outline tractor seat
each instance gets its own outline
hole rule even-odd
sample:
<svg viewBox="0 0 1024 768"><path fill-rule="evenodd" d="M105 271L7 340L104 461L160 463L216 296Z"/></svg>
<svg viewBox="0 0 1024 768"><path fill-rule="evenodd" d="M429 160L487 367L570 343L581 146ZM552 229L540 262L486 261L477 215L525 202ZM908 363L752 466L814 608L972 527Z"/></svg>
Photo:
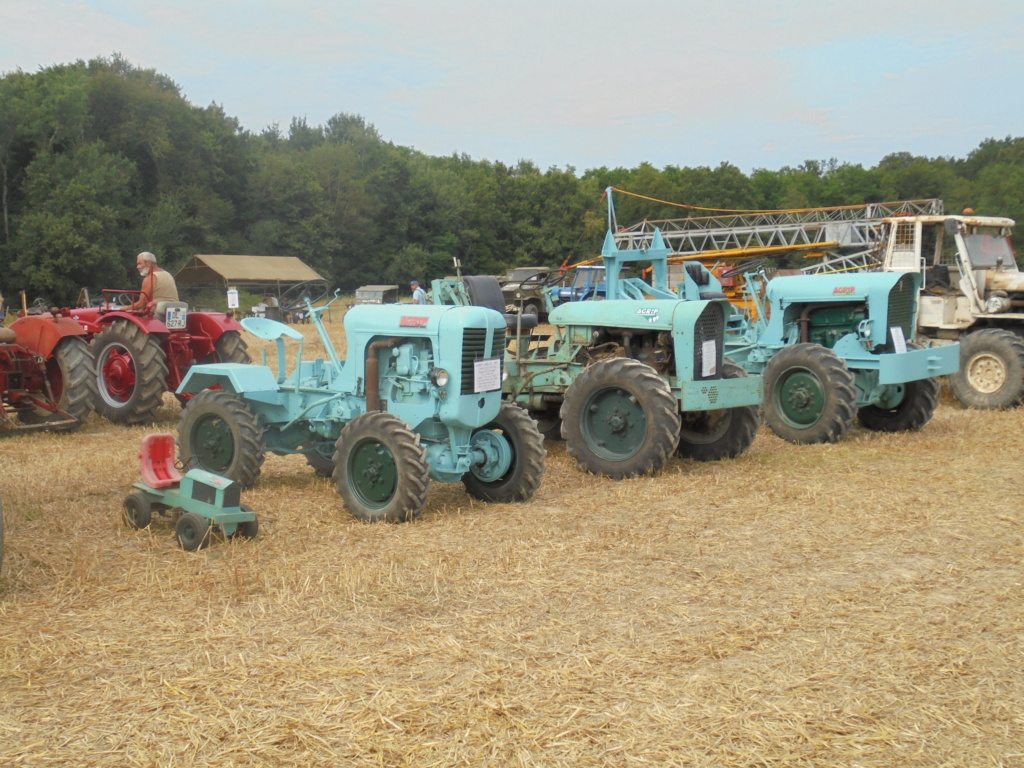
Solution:
<svg viewBox="0 0 1024 768"><path fill-rule="evenodd" d="M175 446L174 435L167 433L149 434L143 438L139 455L143 482L151 488L164 488L178 484L181 480L181 476L175 465Z"/></svg>
<svg viewBox="0 0 1024 768"><path fill-rule="evenodd" d="M531 314L516 315L505 313L505 303L498 280L492 276L468 276L463 278L471 301L473 305L493 309L504 316L507 327L514 327L520 322L523 330L534 329L538 324L538 316Z"/></svg>

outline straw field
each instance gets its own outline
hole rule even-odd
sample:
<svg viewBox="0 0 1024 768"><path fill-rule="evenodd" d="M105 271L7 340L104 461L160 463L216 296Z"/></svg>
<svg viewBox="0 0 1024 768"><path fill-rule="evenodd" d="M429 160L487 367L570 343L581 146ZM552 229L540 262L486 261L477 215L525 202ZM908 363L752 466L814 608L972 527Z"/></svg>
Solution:
<svg viewBox="0 0 1024 768"><path fill-rule="evenodd" d="M407 525L361 525L344 511L330 481L317 479L301 458L269 456L259 486L242 496L260 515L260 536L187 554L176 545L171 518L157 517L148 531L130 531L119 522L121 500L138 478L138 448L145 433L174 430L180 409L169 394L157 425L116 427L94 416L77 435L9 434L0 435L0 490L6 522L6 553L0 578L0 766L153 766L1024 766L1024 523L1017 440L1024 430L1024 412L968 413L945 398L933 421L917 435L882 435L858 430L837 446L792 446L763 431L741 459L703 465L676 459L662 476L617 483L581 474L560 443L550 443L545 480L532 502L520 505L489 505L470 500L460 485L433 484L422 519Z"/></svg>

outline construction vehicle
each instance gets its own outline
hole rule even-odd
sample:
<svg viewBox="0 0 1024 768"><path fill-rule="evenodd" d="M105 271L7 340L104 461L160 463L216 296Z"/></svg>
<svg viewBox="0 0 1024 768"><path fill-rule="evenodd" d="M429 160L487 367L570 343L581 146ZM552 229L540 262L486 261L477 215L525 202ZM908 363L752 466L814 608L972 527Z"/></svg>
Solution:
<svg viewBox="0 0 1024 768"><path fill-rule="evenodd" d="M248 363L250 359L240 333L241 327L230 313L189 311L187 302L151 302L147 308L133 310L128 307L140 297L140 291L103 290L103 302L97 307L84 306L70 311L87 335L94 360L95 406L98 413L114 423L133 424L152 421L163 402L163 392L176 390L191 366L198 363L217 362Z"/></svg>
<svg viewBox="0 0 1024 768"><path fill-rule="evenodd" d="M18 319L8 327L0 327L0 423L16 429L42 429L59 432L69 432L79 429L93 410L95 391L92 375L93 359L85 340L85 331L65 312L55 308L44 314L28 314L23 295L23 308Z"/></svg>
<svg viewBox="0 0 1024 768"><path fill-rule="evenodd" d="M183 478L176 465L174 436L168 433L150 434L143 438L140 455L142 481L132 485L135 489L123 500L123 517L133 529L145 529L151 524L153 511L176 514L175 531L182 549L189 551L205 548L211 542L214 530L218 530L227 538L254 538L258 532L258 518L251 508L240 503L241 487L234 481L197 468L188 469Z"/></svg>
<svg viewBox="0 0 1024 768"><path fill-rule="evenodd" d="M319 307L312 293L303 299L326 350L327 359L303 360L304 338L296 329L265 318L245 318L244 329L277 345L277 373L267 363L265 351L262 365L215 363L191 367L177 393L194 397L186 405L178 425L179 458L183 464L230 478L247 489L257 481L267 451L279 454L303 454L318 476L332 476L345 506L361 520L403 522L420 516L431 479L441 482L462 481L470 496L490 502L521 502L530 499L541 483L546 452L536 425L522 409L502 402L501 385L506 323L501 314L484 308L404 304L352 306L344 318L349 360L339 360L321 316L339 296ZM285 339L299 343L293 372L285 372Z"/></svg>
<svg viewBox="0 0 1024 768"><path fill-rule="evenodd" d="M918 319L918 335L934 345L960 342L960 370L948 378L953 395L965 406L979 408L1009 408L1021 405L1024 400L1024 275L1020 270L1010 239L1014 221L1008 218L965 215L923 215L886 218L883 222L885 228L880 247L880 268L887 272L920 276L923 284Z"/></svg>
<svg viewBox="0 0 1024 768"><path fill-rule="evenodd" d="M504 396L528 410L547 438L562 437L580 469L616 480L660 472L673 454L705 462L740 456L753 442L760 422L761 380L723 357L725 325L730 309L726 299L681 300L672 290L655 288L636 278L622 277L629 264L649 260L652 250L663 246L656 240L652 249L619 251L609 230L602 253L606 300L592 293L590 299L556 304L552 295L557 289L553 276L547 295L551 333L539 333L534 315L506 316L514 336L505 355ZM432 282L435 302L500 307L501 299L495 279L478 276Z"/></svg>

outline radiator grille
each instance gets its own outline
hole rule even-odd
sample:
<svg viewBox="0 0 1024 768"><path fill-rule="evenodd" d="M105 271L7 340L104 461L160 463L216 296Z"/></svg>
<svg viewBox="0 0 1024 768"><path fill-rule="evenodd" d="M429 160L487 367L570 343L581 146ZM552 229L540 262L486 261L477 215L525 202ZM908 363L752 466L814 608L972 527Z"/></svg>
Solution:
<svg viewBox="0 0 1024 768"><path fill-rule="evenodd" d="M474 389L474 363L487 358L503 356L505 345L505 327L493 328L489 335L487 328L463 328L462 360L461 365L461 383L460 392L465 393L472 393Z"/></svg>
<svg viewBox="0 0 1024 768"><path fill-rule="evenodd" d="M909 273L901 276L890 292L889 297L888 312L887 345L890 350L894 349L891 329L895 326L901 326L905 340L909 341L913 339L915 330L914 325L914 313L916 297L913 276Z"/></svg>
<svg viewBox="0 0 1024 768"><path fill-rule="evenodd" d="M710 303L700 315L695 326L694 353L694 380L716 379L721 377L723 354L724 324L725 320L722 306L718 303ZM712 367L714 373L710 375L704 375L705 365L704 355L705 351L705 344L709 341L714 341L715 359Z"/></svg>

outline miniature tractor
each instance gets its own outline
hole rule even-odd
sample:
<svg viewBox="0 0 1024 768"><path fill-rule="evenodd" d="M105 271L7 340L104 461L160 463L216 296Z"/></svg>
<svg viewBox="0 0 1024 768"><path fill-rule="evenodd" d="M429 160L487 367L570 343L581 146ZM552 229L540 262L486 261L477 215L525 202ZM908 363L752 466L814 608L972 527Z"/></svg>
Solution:
<svg viewBox="0 0 1024 768"><path fill-rule="evenodd" d="M251 508L240 503L240 485L232 480L195 468L189 469L183 477L177 469L174 456L175 442L173 434L150 434L143 439L140 454L142 481L134 484L135 490L122 501L125 521L134 529L145 529L151 524L153 510L165 514L172 511L178 514L175 526L176 534L183 549L189 551L205 548L211 542L213 529L218 528L226 538L254 538L259 530L257 517Z"/></svg>
<svg viewBox="0 0 1024 768"><path fill-rule="evenodd" d="M87 334L95 362L96 411L114 423L133 424L152 421L163 402L163 392L176 390L190 367L196 363L219 362L248 363L250 359L240 333L242 326L228 314L216 312L189 312L186 302L160 302L138 311L127 307L140 296L140 291L103 290L104 301L100 306L77 308L70 312Z"/></svg>
<svg viewBox="0 0 1024 768"><path fill-rule="evenodd" d="M507 315L514 339L505 355L504 397L528 410L546 436L565 438L568 451L582 470L619 480L661 471L673 454L700 461L712 461L741 456L753 442L760 424L761 380L723 357L725 325L730 309L724 298L683 300L668 288L658 290L638 279L623 277L627 264L658 256L654 250L619 251L609 230L603 249L602 290L583 299L553 305L560 273L549 272L548 307L554 333L540 333L533 315ZM501 300L492 278L479 276L433 281L435 302L493 306ZM660 232L654 246L661 247Z"/></svg>
<svg viewBox="0 0 1024 768"><path fill-rule="evenodd" d="M919 430L931 419L938 404L939 384L935 377L957 372L960 354L956 344L924 349L913 345L920 275L907 273L848 273L784 276L765 281L764 276L748 270L745 275L747 299L754 303L754 313L735 311L726 336L726 353L749 372L763 375L765 386L764 421L777 436L797 444L836 442L848 432L856 419L869 430L890 432ZM681 290L694 296L720 291L717 277L695 261L688 264Z"/></svg>
<svg viewBox="0 0 1024 768"><path fill-rule="evenodd" d="M57 310L52 310L46 315L28 315L25 311L10 327L0 327L0 422L16 429L42 429L60 432L76 431L92 412L95 393L92 377L93 358L83 337L85 333L74 320Z"/></svg>
<svg viewBox="0 0 1024 768"><path fill-rule="evenodd" d="M331 476L346 508L361 520L401 522L418 518L425 503L430 480L463 483L470 496L490 502L521 502L530 499L541 483L546 455L541 434L524 410L501 401L502 360L506 323L501 314L484 308L423 305L356 305L344 316L349 359L339 360L321 316L338 297L319 307L309 294L304 305L326 349L327 359L303 360L304 338L295 328L262 317L243 320L246 330L277 345L277 371L271 370L264 350L263 365L213 364L193 366L178 391L191 396L178 423L180 461L232 479L247 488L256 482L267 452L303 455L319 476ZM296 365L290 376L285 370L285 339L298 343Z"/></svg>

